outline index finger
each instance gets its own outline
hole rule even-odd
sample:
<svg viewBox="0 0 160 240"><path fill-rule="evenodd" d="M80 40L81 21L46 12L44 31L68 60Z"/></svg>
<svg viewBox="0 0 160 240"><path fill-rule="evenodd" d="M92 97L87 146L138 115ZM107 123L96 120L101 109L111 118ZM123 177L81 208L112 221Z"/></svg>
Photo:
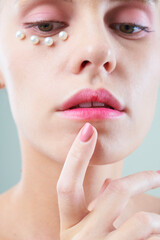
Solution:
<svg viewBox="0 0 160 240"><path fill-rule="evenodd" d="M97 139L97 131L91 124L87 123L85 125L92 136L89 141L83 142L80 140L80 135L83 129L81 130L73 143L65 161L61 174L57 183L58 202L60 215L61 229L66 229L76 224L89 212L87 208L85 198L83 186L85 175L87 169L95 148Z"/></svg>

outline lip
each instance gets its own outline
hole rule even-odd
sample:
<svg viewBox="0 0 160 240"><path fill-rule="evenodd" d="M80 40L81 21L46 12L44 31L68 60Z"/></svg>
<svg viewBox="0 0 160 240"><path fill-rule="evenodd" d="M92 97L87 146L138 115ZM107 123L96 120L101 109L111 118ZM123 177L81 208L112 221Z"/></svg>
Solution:
<svg viewBox="0 0 160 240"><path fill-rule="evenodd" d="M107 90L103 88L102 88L95 91L90 89L84 89L80 91L76 94L74 95L62 104L58 109L58 111L64 111L68 110L72 107L82 103L91 102L99 102L104 103L108 105L114 109L114 110L122 112L124 109L124 107L122 103L120 103L120 101Z"/></svg>
<svg viewBox="0 0 160 240"><path fill-rule="evenodd" d="M61 116L65 118L76 120L80 120L84 121L89 120L104 120L108 119L109 120L114 119L118 119L124 115L124 112L119 111L107 108L78 108L76 109L68 110L60 112Z"/></svg>

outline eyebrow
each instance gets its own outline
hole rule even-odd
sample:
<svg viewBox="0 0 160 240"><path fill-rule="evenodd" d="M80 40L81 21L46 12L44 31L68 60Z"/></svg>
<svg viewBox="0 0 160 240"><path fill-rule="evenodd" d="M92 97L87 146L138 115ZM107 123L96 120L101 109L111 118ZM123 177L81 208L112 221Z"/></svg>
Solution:
<svg viewBox="0 0 160 240"><path fill-rule="evenodd" d="M33 1L34 3L42 0L15 0L15 2L19 7L23 7L29 3ZM74 2L71 0L60 0L58 1L69 2Z"/></svg>
<svg viewBox="0 0 160 240"><path fill-rule="evenodd" d="M18 4L23 5L23 4L27 4L28 1L29 3L29 0L18 0ZM59 1L70 2L74 2L71 0L61 0Z"/></svg>
<svg viewBox="0 0 160 240"><path fill-rule="evenodd" d="M111 2L134 2L132 1L140 2L146 4L154 4L158 5L156 4L160 3L160 0L108 0ZM28 2L30 2L30 0L16 0L18 1L18 5L23 7L23 5L27 5ZM68 2L73 3L73 0L59 0L57 1ZM37 3L38 0L36 0Z"/></svg>
<svg viewBox="0 0 160 240"><path fill-rule="evenodd" d="M112 2L130 2L134 1L141 2L147 4L157 4L160 0L109 0ZM64 1L65 1L66 0L64 0Z"/></svg>

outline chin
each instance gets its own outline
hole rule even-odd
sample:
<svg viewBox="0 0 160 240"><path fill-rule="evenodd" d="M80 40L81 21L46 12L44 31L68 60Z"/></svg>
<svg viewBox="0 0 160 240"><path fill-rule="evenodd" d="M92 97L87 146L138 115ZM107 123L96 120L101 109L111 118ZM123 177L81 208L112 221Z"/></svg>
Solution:
<svg viewBox="0 0 160 240"><path fill-rule="evenodd" d="M90 161L90 165L89 163L90 166L97 165L106 165L115 163L120 161L124 158L123 157L119 158L121 157L116 156L113 154L109 154L104 152L103 154L102 152L100 153L94 152L94 153Z"/></svg>

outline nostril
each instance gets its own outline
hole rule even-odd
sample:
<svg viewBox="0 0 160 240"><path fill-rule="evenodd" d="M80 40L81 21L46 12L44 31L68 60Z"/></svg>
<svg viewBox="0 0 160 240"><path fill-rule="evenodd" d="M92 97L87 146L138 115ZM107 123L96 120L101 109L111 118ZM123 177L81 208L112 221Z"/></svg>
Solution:
<svg viewBox="0 0 160 240"><path fill-rule="evenodd" d="M109 66L109 62L107 62L104 64L104 68L108 71Z"/></svg>
<svg viewBox="0 0 160 240"><path fill-rule="evenodd" d="M83 63L81 65L82 68L86 66L89 62L90 61L85 60L87 61L83 61Z"/></svg>

